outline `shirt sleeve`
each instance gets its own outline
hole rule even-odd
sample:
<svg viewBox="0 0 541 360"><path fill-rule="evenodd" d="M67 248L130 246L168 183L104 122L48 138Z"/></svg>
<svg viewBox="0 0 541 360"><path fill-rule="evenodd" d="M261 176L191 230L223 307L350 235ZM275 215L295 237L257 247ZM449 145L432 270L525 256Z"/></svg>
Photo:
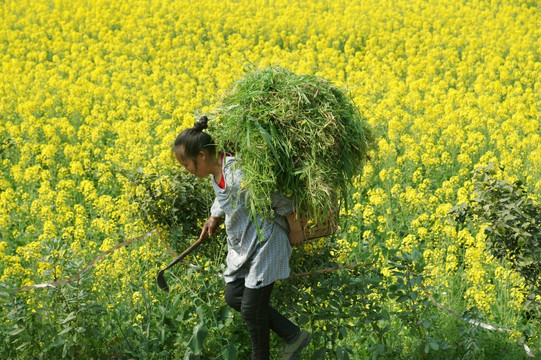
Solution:
<svg viewBox="0 0 541 360"><path fill-rule="evenodd" d="M296 210L295 205L293 199L282 194L278 192L272 192L271 195L271 205L275 212L277 214L281 216L286 216L292 213Z"/></svg>
<svg viewBox="0 0 541 360"><path fill-rule="evenodd" d="M214 202L211 208L211 216L218 218L225 216L225 213L220 206L220 205L217 198L215 198Z"/></svg>

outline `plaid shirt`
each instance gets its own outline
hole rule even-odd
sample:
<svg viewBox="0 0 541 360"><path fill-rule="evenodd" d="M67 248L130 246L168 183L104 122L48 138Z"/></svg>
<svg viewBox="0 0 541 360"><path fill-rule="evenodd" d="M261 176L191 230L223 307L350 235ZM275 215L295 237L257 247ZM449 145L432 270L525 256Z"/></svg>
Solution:
<svg viewBox="0 0 541 360"><path fill-rule="evenodd" d="M245 278L245 286L249 288L259 288L288 277L290 273L289 260L292 250L286 231L289 227L285 216L293 212L294 208L292 200L278 193L271 194L272 207L274 211L274 219L263 219L258 215L258 222L262 235L262 240L258 239L257 231L251 211L246 207L246 192L241 189L242 172L235 164L237 160L233 157L225 157L222 172L225 182L225 190L219 187L213 175L211 175L212 184L216 195L210 214L215 217L225 217L225 224L228 240L227 268L223 275L226 282L231 282L239 278Z"/></svg>

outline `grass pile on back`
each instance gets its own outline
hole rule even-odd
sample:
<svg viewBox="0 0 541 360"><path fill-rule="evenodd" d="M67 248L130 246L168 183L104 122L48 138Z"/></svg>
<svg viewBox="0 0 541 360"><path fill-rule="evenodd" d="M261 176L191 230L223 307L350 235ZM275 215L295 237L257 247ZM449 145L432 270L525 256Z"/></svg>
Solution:
<svg viewBox="0 0 541 360"><path fill-rule="evenodd" d="M360 174L368 152L374 141L371 129L345 91L322 78L311 75L298 75L278 66L248 72L236 82L221 100L220 106L215 109L210 131L219 148L234 152L242 167L244 175L243 182L250 196L252 210L260 214L269 213L271 192L279 191L294 198L300 213L305 213L315 219L323 219L336 210L333 206L339 200L345 200L348 188L354 176Z"/></svg>

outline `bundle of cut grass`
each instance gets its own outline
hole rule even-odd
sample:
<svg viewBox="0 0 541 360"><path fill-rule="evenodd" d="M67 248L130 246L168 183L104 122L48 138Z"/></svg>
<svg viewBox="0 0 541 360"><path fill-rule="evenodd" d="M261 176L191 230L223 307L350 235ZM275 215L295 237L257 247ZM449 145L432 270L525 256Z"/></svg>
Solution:
<svg viewBox="0 0 541 360"><path fill-rule="evenodd" d="M326 80L312 75L298 75L278 66L273 67L248 72L243 78L236 82L222 100L209 129L219 148L235 152L244 173L243 182L250 196L252 210L260 214L269 212L271 191L279 191L293 197L300 213L304 213L315 219L323 219L336 210L333 206L337 200L345 200L348 188L354 176L360 174L369 149L373 143L373 133L346 92Z"/></svg>

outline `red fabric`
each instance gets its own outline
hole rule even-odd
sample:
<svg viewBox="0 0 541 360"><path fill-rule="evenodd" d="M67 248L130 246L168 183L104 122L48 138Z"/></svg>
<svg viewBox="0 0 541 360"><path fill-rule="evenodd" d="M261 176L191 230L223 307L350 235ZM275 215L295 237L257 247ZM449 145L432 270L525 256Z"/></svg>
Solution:
<svg viewBox="0 0 541 360"><path fill-rule="evenodd" d="M223 173L219 183L218 182L218 186L222 189L226 188L225 187L225 179L224 181Z"/></svg>
<svg viewBox="0 0 541 360"><path fill-rule="evenodd" d="M222 173L220 181L219 180L218 185L221 189L225 189L225 180L223 174L223 170ZM223 167L224 153L220 153L221 165L222 171L223 169ZM225 154L225 156L228 156L228 154Z"/></svg>

